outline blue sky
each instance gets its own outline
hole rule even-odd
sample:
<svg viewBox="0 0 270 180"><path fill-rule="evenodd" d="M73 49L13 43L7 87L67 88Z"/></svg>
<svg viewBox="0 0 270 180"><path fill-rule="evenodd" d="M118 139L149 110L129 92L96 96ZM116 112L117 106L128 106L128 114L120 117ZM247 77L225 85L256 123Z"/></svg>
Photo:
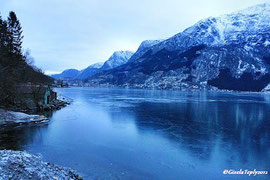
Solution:
<svg viewBox="0 0 270 180"><path fill-rule="evenodd" d="M135 51L143 40L150 39L166 39L194 24L201 19L228 13L261 3L268 2L270 0L165 0L108 0L7 0L1 0L0 7L1 16L6 17L11 10L15 11L21 22L25 36L23 45L25 49L30 49L32 55L35 59L35 65L39 67L47 73L54 73L70 68L82 69L93 63L105 61L115 50L130 50Z"/></svg>

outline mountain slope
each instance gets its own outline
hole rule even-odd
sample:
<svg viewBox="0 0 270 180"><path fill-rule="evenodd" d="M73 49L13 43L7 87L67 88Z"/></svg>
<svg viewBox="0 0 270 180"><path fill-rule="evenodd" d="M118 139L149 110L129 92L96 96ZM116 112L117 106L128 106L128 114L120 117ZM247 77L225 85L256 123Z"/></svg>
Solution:
<svg viewBox="0 0 270 180"><path fill-rule="evenodd" d="M99 72L100 72L100 68L102 67L104 63L96 63L94 64L89 66L85 69L81 70L77 76L74 76L74 79L82 79L80 80L88 78L94 75Z"/></svg>
<svg viewBox="0 0 270 180"><path fill-rule="evenodd" d="M66 69L68 70L64 70L62 73L58 74L51 75L51 77L55 78L56 79L60 79L62 80L67 79L71 79L75 77L79 74L80 71L79 71L75 69Z"/></svg>
<svg viewBox="0 0 270 180"><path fill-rule="evenodd" d="M134 53L130 51L118 51L114 52L112 56L106 61L105 62L103 66L101 68L102 71L115 68L116 67L120 66L126 63L127 63L130 58Z"/></svg>
<svg viewBox="0 0 270 180"><path fill-rule="evenodd" d="M145 53L150 49L151 49L151 47L163 41L161 40L146 40L144 41L143 41L137 50L131 57L129 61L130 62L132 62L138 59Z"/></svg>
<svg viewBox="0 0 270 180"><path fill-rule="evenodd" d="M261 91L270 81L269 77L270 55L270 4L261 4L247 9L230 14L217 17L213 17L205 19L188 28L182 32L168 39L148 47L146 51L135 58L136 52L131 58L130 62L124 65L97 75L87 81L91 84L142 88L175 89L183 89L190 88L195 89L216 87L222 89L249 91ZM253 83L255 85L250 85L242 86L249 83ZM236 84L241 82L241 87Z"/></svg>

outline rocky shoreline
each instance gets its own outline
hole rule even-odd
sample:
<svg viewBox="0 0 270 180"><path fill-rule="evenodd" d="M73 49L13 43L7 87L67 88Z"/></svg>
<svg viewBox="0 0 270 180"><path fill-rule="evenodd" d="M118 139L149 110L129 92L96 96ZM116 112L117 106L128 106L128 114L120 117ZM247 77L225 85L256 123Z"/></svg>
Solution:
<svg viewBox="0 0 270 180"><path fill-rule="evenodd" d="M34 109L30 109L16 108L12 108L4 109L0 107L0 127L3 126L9 126L37 124L45 123L49 122L49 119L43 115L36 115L43 112L48 111L59 110L65 107L71 103L72 99L65 97L60 96L60 97L49 104L39 106L39 111L34 111Z"/></svg>
<svg viewBox="0 0 270 180"><path fill-rule="evenodd" d="M55 110L59 110L63 108L64 107L65 107L71 103L72 102L68 102L67 99L61 99L63 100L58 99L54 101L50 104L46 105L40 105L39 107L40 111L46 111Z"/></svg>
<svg viewBox="0 0 270 180"><path fill-rule="evenodd" d="M30 114L36 114L42 112L57 110L59 110L71 104L72 100L72 99L67 98L63 97L60 97L58 98L50 103L51 104L39 104L36 106L28 105L30 106L23 107L19 105L21 104L6 107L2 106L0 106L0 109L4 109L15 112L20 112Z"/></svg>
<svg viewBox="0 0 270 180"><path fill-rule="evenodd" d="M77 180L83 178L74 171L74 170L67 168L62 167L48 163L42 161L41 155L36 155L30 154L24 151L0 150L0 180L19 179L42 179L46 180L52 179L56 179ZM12 128L20 126L29 125L34 125L45 124L49 122L49 119L43 115L38 115L26 114L23 109L17 109L14 111L3 109L0 108L0 131L2 128L5 129ZM42 108L42 111L47 111L58 110L70 104L73 101L67 98L61 97L50 104Z"/></svg>
<svg viewBox="0 0 270 180"><path fill-rule="evenodd" d="M19 112L10 111L2 109L0 109L0 127L3 126L8 126L21 125L38 124L45 123L49 122L49 119L46 117L42 115L30 115L25 113Z"/></svg>
<svg viewBox="0 0 270 180"><path fill-rule="evenodd" d="M83 178L78 174L74 170L56 165L45 162L43 162L40 155L34 155L24 151L0 150L0 179L6 180L13 179L41 179L45 180L54 179L79 180Z"/></svg>

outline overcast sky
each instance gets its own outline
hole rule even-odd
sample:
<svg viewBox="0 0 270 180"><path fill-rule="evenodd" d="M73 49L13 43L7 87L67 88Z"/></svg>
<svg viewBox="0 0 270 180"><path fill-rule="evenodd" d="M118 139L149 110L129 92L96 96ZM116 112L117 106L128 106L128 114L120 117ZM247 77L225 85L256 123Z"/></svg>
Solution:
<svg viewBox="0 0 270 180"><path fill-rule="evenodd" d="M9 11L15 11L22 25L24 33L24 49L29 48L35 60L35 64L47 73L59 72L65 69L71 68L82 69L93 63L105 61L115 50L130 50L135 51L143 40L150 39L166 39L192 25L203 18L225 14L251 6L260 3L269 2L269 0L131 0L29 0L1 0L0 5L1 16L6 17Z"/></svg>

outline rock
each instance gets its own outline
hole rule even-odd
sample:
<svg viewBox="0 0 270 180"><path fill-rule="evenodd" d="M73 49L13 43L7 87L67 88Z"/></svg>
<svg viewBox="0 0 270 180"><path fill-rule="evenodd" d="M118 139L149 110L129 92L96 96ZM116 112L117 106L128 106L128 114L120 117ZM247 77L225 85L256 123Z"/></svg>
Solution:
<svg viewBox="0 0 270 180"><path fill-rule="evenodd" d="M40 156L38 155L33 155L28 153L24 151L19 151L4 150L0 151L0 174L1 180L16 179L42 179L46 180L53 179L63 179L78 180L83 178L73 170L69 168L66 168L55 165L49 163L43 162Z"/></svg>
<svg viewBox="0 0 270 180"><path fill-rule="evenodd" d="M44 116L36 115L30 115L25 113L19 112L9 111L1 109L0 110L0 126L3 125L16 125L31 124L42 123L46 123L50 120Z"/></svg>

